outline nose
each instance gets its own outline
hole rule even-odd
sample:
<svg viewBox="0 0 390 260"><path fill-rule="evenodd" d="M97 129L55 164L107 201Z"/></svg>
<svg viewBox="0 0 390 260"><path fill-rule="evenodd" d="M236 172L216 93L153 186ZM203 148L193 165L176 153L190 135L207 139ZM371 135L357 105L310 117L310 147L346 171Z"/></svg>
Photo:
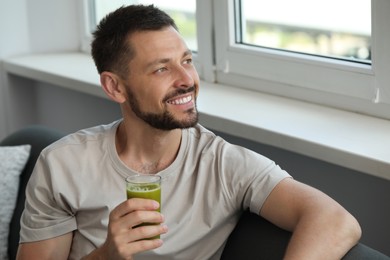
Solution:
<svg viewBox="0 0 390 260"><path fill-rule="evenodd" d="M176 80L174 85L177 87L191 87L194 85L193 70L191 70L182 66L181 66L177 68L176 74Z"/></svg>

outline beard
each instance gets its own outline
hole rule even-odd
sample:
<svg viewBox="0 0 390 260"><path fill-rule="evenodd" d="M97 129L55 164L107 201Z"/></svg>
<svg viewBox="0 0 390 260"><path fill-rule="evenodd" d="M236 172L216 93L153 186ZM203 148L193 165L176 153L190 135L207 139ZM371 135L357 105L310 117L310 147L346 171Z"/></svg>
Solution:
<svg viewBox="0 0 390 260"><path fill-rule="evenodd" d="M198 120L198 113L196 105L196 98L194 101L195 107L185 111L186 115L187 115L185 119L179 120L174 117L175 116L166 109L160 113L145 112L141 110L140 103L131 90L130 86L126 86L126 90L128 98L128 102L132 110L136 116L154 128L161 130L166 130L181 129L193 127L197 124ZM194 86L184 89L179 89L173 93L171 93L163 99L166 100L175 96L191 92L195 90Z"/></svg>

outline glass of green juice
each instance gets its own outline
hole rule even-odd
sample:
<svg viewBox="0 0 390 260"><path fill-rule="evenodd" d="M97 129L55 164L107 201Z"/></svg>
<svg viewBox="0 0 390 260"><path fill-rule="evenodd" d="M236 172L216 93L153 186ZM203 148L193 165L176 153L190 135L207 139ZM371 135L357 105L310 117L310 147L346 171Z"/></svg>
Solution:
<svg viewBox="0 0 390 260"><path fill-rule="evenodd" d="M140 174L138 175L134 175L126 178L126 190L128 199L133 198L140 198L151 199L157 201L160 205L160 207L156 210L161 213L161 180L161 176L157 175L147 174ZM145 225L152 225L155 223L143 223L133 228L140 226ZM149 239L156 239L161 237L159 235L151 238Z"/></svg>

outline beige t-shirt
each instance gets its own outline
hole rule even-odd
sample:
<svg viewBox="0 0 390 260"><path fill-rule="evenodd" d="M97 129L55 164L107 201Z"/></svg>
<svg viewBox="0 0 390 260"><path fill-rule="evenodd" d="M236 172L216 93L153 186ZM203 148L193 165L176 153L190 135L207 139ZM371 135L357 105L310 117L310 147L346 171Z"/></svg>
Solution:
<svg viewBox="0 0 390 260"><path fill-rule="evenodd" d="M162 212L165 217L169 232L161 236L164 242L163 246L155 250L142 253L133 258L137 259L219 259L227 238L236 224L242 210L249 208L252 212L258 213L267 197L278 182L290 176L272 161L247 149L230 144L198 124L195 128L183 129L181 146L176 159L169 167L158 173L162 178ZM138 174L121 162L115 148L115 133L120 120L109 124L83 130L61 139L44 150L38 160L26 192L26 207L21 220L21 242L37 241L52 238L73 231L74 235L69 259L79 259L101 245L106 240L109 212L126 199L125 184L125 177Z"/></svg>

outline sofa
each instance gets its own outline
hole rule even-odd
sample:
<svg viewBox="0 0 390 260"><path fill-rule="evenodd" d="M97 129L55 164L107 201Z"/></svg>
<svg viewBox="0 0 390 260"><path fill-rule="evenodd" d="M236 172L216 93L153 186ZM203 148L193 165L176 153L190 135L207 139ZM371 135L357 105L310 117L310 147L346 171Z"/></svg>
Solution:
<svg viewBox="0 0 390 260"><path fill-rule="evenodd" d="M291 233L277 227L259 216L249 212L244 212L235 228L228 239L221 259L226 260L249 259L265 259L269 260L276 259L282 259ZM0 142L0 147L27 145L31 145L28 159L21 170L16 203L9 226L7 255L9 259L15 259L18 246L20 225L20 217L24 207L25 197L25 188L38 156L43 148L65 135L56 130L43 126L34 125L26 127L11 134ZM389 260L389 257L361 243L359 243L349 251L343 259L350 260L368 259Z"/></svg>
<svg viewBox="0 0 390 260"><path fill-rule="evenodd" d="M19 242L20 218L24 208L25 196L25 189L29 178L33 170L36 161L42 149L65 135L59 131L44 126L36 125L26 127L11 134L0 142L0 146L18 146L27 144L31 146L28 159L26 162L24 167L20 174L19 183L19 189L18 189L16 202L9 226L8 243L7 242L8 248L8 258L11 260L16 258L16 254Z"/></svg>

